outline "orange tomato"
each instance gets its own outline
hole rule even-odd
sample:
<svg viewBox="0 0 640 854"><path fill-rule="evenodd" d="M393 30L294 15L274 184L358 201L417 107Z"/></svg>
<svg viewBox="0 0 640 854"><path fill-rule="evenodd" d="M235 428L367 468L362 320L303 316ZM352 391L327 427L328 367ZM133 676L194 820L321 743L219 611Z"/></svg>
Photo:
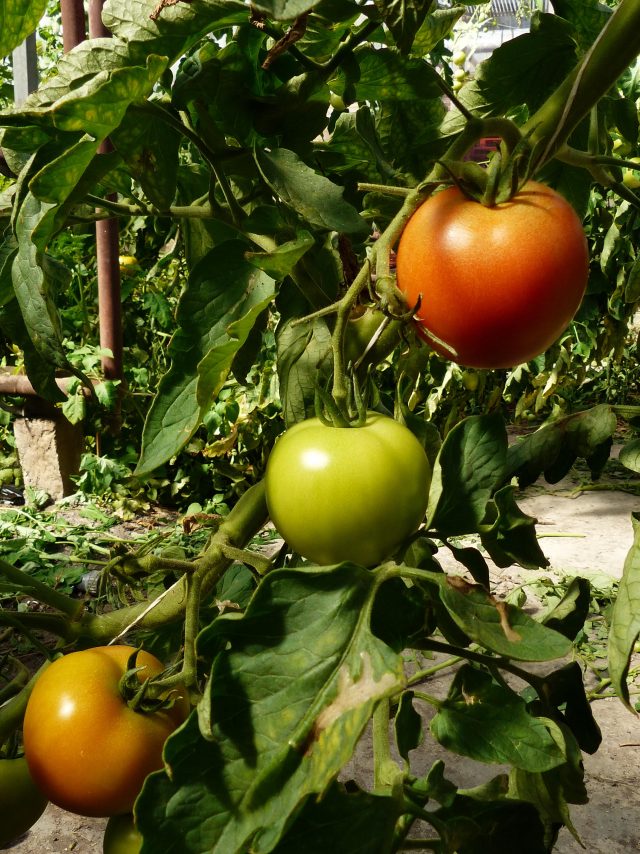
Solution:
<svg viewBox="0 0 640 854"><path fill-rule="evenodd" d="M468 198L455 186L432 195L410 218L400 238L397 253L397 284L411 307L420 302L414 317L419 334L440 354L457 363L474 368L507 368L530 360L548 349L566 328L580 305L588 279L588 247L579 217L569 203L553 189L531 180L510 201L489 207Z"/></svg>

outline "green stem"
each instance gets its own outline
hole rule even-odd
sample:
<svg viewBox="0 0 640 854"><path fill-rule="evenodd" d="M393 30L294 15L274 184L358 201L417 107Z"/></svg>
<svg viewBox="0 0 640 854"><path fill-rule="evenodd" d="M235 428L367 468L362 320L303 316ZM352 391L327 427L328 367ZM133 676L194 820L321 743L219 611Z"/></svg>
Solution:
<svg viewBox="0 0 640 854"><path fill-rule="evenodd" d="M345 407L348 396L344 360L344 341L348 320L361 292L367 287L370 277L370 264L376 263L376 278L390 276L390 253L411 216L430 191L425 187L407 193L400 209L384 232L372 246L369 260L365 263L340 301L334 304L336 312L336 321L332 336L332 341L334 360L333 395L334 399L341 409Z"/></svg>
<svg viewBox="0 0 640 854"><path fill-rule="evenodd" d="M454 656L429 668L418 671L411 676L407 681L408 686L415 685L428 679L432 676L443 670L455 666L464 660L459 656Z"/></svg>
<svg viewBox="0 0 640 854"><path fill-rule="evenodd" d="M45 661L20 692L0 707L0 747L8 737L20 727L26 708L28 700L34 685L39 677L49 665L50 661Z"/></svg>
<svg viewBox="0 0 640 854"><path fill-rule="evenodd" d="M323 63L320 67L327 78L332 72L340 67L347 56L352 53L358 45L367 40L367 38L377 30L380 25L380 21L375 18L364 23L360 28L356 30L343 42L335 53L327 62Z"/></svg>
<svg viewBox="0 0 640 854"><path fill-rule="evenodd" d="M73 640L75 636L73 627L74 623L68 616L58 613L36 612L11 612L4 610L0 612L0 625L4 624L8 625L28 638L37 649L44 654L49 655L49 650L34 632L40 633L44 632L68 641Z"/></svg>
<svg viewBox="0 0 640 854"><path fill-rule="evenodd" d="M391 763L395 766L392 759L389 733L390 713L390 705L389 698L384 698L376 705L373 715L373 744L374 766L374 788L379 791L389 788L389 769Z"/></svg>
<svg viewBox="0 0 640 854"><path fill-rule="evenodd" d="M362 182L357 185L358 192L375 192L386 195L400 197L404 197L408 195L413 191L409 188L390 185Z"/></svg>
<svg viewBox="0 0 640 854"><path fill-rule="evenodd" d="M640 53L640 4L635 0L622 0L590 48L574 70L523 126L522 131L525 137L531 134L529 138L532 149L538 148L538 152L534 157L534 168L538 170L553 157L564 144L577 125L589 112L594 104L603 97Z"/></svg>
<svg viewBox="0 0 640 854"><path fill-rule="evenodd" d="M14 675L0 690L0 705L23 689L28 682L30 677L30 673L27 667L20 661L12 656L8 656L8 660L11 664Z"/></svg>
<svg viewBox="0 0 640 854"><path fill-rule="evenodd" d="M267 512L264 494L264 482L260 481L244 493L213 535L206 551L198 560L194 575L198 575L202 582L201 593L204 600L233 561L223 553L225 547L234 546L242 549L267 521ZM72 627L77 638L85 638L95 644L107 643L135 622L141 629L152 630L183 618L187 604L186 576L182 576L155 607L145 614L149 604L145 602L99 615L86 613Z"/></svg>
<svg viewBox="0 0 640 854"><path fill-rule="evenodd" d="M16 592L35 599L44 604L48 605L72 619L76 619L82 612L84 608L84 603L59 592L4 560L0 559L0 575L16 586Z"/></svg>
<svg viewBox="0 0 640 854"><path fill-rule="evenodd" d="M492 669L498 668L518 677L530 685L542 696L543 679L513 664L510 660L477 652L470 649L466 649L447 643L429 638L421 648L436 652L440 652L482 664Z"/></svg>
<svg viewBox="0 0 640 854"><path fill-rule="evenodd" d="M174 218L203 219L214 219L214 212L210 204L183 206L171 206L164 211L153 206L134 205L123 202L117 202L90 194L85 197L86 203L96 207L102 208L110 213L125 217L146 216L170 216ZM94 221L95 217L90 219Z"/></svg>
<svg viewBox="0 0 640 854"><path fill-rule="evenodd" d="M416 698L428 703L437 709L440 709L443 705L442 701L432 695L422 691L414 691L413 693Z"/></svg>

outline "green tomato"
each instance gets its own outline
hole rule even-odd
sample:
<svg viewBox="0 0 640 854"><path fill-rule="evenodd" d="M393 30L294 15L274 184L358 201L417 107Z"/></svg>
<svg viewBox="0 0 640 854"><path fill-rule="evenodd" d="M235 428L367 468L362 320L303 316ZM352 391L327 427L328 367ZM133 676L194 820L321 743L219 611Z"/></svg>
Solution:
<svg viewBox="0 0 640 854"><path fill-rule="evenodd" d="M329 101L331 107L336 110L341 111L345 111L347 108L345 103L342 97L338 94L332 91L330 94Z"/></svg>
<svg viewBox="0 0 640 854"><path fill-rule="evenodd" d="M0 847L18 838L33 826L45 810L48 802L46 798L36 786L31 777L25 757L14 759L0 759Z"/></svg>
<svg viewBox="0 0 640 854"><path fill-rule="evenodd" d="M431 471L424 449L409 429L391 418L369 411L364 427L327 427L317 417L295 424L278 439L268 461L265 480L267 505L274 525L293 550L317 564L326 565L349 561L365 566L374 566L392 555L422 522L426 510Z"/></svg>
<svg viewBox="0 0 640 854"><path fill-rule="evenodd" d="M455 65L460 67L464 65L466 61L467 57L466 52L462 50L458 50L453 54L451 58L451 62Z"/></svg>
<svg viewBox="0 0 640 854"><path fill-rule="evenodd" d="M478 389L479 381L479 375L476 371L472 370L465 370L462 374L462 381L464 386L467 390L472 392Z"/></svg>
<svg viewBox="0 0 640 854"><path fill-rule="evenodd" d="M107 823L103 840L103 854L139 854L142 846L142 836L135 826L133 814L122 814L111 817Z"/></svg>
<svg viewBox="0 0 640 854"><path fill-rule="evenodd" d="M345 336L345 364L355 364L364 354L371 339L385 319L383 313L372 307L368 307L363 311L352 316L348 321Z"/></svg>
<svg viewBox="0 0 640 854"><path fill-rule="evenodd" d="M639 164L639 169L635 170L629 169L624 171L623 178L623 184L631 189L635 189L640 188L640 157L627 158L631 160L631 161Z"/></svg>

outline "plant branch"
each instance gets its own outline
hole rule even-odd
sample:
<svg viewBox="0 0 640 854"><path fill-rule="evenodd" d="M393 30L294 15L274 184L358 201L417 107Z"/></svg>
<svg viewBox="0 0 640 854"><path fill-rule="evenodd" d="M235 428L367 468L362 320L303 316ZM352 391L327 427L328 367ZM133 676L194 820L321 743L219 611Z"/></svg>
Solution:
<svg viewBox="0 0 640 854"><path fill-rule="evenodd" d="M26 708L28 700L34 685L39 677L49 665L50 661L45 661L21 691L1 706L0 707L0 747L14 731L20 727Z"/></svg>
<svg viewBox="0 0 640 854"><path fill-rule="evenodd" d="M485 665L491 669L498 668L506 671L528 683L542 696L542 688L543 680L538 676L527 671L505 658L488 655L469 649L465 649L454 645L429 638L421 647L422 649L440 652Z"/></svg>
<svg viewBox="0 0 640 854"><path fill-rule="evenodd" d="M597 101L602 98L640 53L640 4L635 0L622 0L588 51L572 72L523 126L522 131L525 137L529 136L530 144L534 152L533 169L538 170L548 162L564 144L579 122L586 116Z"/></svg>
<svg viewBox="0 0 640 854"><path fill-rule="evenodd" d="M245 492L212 536L210 543L203 555L196 561L197 566L193 575L198 575L202 581L201 594L203 599L212 591L220 578L233 561L224 552L225 547L243 548L260 529L268 518L264 494L264 484L262 480ZM144 629L151 630L183 618L187 604L187 591L186 576L182 576L167 592L162 599L151 610L146 602L98 615L86 613L71 626L77 638L85 638L96 644L107 643L128 627L135 624Z"/></svg>
<svg viewBox="0 0 640 854"><path fill-rule="evenodd" d="M72 619L76 619L82 612L84 608L83 602L53 589L50 585L40 581L4 560L0 559L0 575L16 586L16 592L20 595L24 595L35 599L44 604L48 605Z"/></svg>

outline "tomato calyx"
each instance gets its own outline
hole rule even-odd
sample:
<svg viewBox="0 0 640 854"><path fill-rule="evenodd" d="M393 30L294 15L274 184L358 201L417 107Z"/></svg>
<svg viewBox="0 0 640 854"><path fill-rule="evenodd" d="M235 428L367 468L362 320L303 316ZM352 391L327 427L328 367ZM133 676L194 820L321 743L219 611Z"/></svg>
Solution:
<svg viewBox="0 0 640 854"><path fill-rule="evenodd" d="M147 678L140 682L139 674L147 668L143 666L137 666L137 657L142 648L136 648L128 660L126 670L120 679L118 684L119 692L129 708L137 712L148 714L173 708L179 698L177 691L173 690L168 693L157 690L161 684L161 678Z"/></svg>
<svg viewBox="0 0 640 854"><path fill-rule="evenodd" d="M532 131L523 136L516 124L507 119L481 120L469 115L466 128L452 146L443 160L437 161L445 179L442 183L455 185L466 196L490 208L508 201L533 177L537 150L529 144ZM494 139L497 148L490 158L488 164L483 166L469 157L476 143Z"/></svg>
<svg viewBox="0 0 640 854"><path fill-rule="evenodd" d="M339 406L329 391L317 384L315 388L314 403L315 415L322 424L326 426L342 428L353 427L362 427L367 421L367 406L360 389L360 385L354 371L349 368L348 397L345 406Z"/></svg>

